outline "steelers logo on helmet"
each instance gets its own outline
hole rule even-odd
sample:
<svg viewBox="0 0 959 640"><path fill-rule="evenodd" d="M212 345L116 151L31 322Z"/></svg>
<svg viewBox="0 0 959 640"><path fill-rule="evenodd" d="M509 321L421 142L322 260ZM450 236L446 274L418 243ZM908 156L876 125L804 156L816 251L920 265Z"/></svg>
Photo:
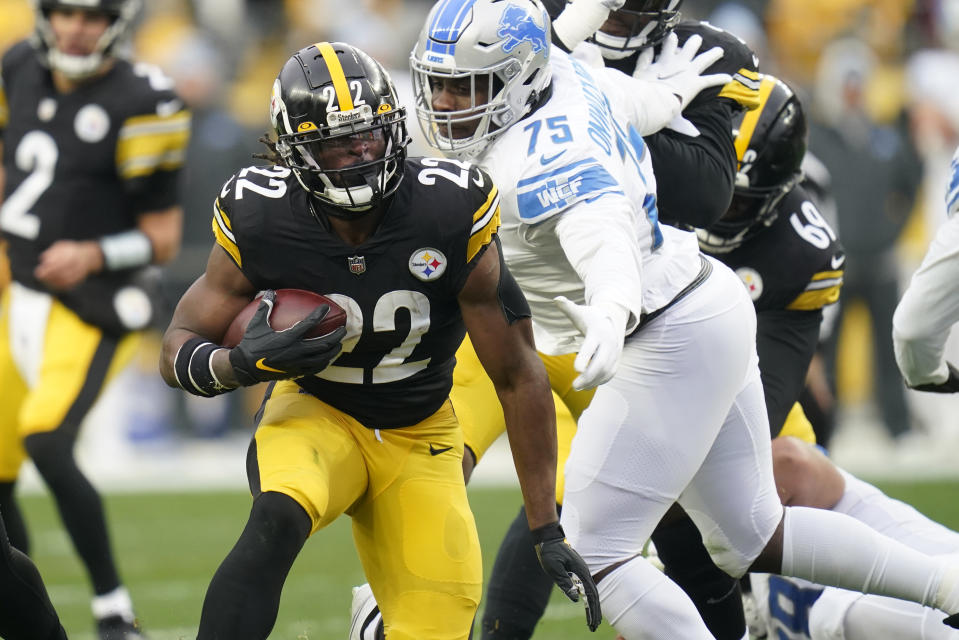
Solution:
<svg viewBox="0 0 959 640"><path fill-rule="evenodd" d="M320 42L300 50L287 61L274 83L270 106L271 121L277 136L276 149L282 163L292 169L300 185L319 202L324 212L332 216L353 217L368 212L397 190L402 179L409 137L405 125L405 109L399 106L395 88L388 74L381 65L359 49L343 43Z"/></svg>
<svg viewBox="0 0 959 640"><path fill-rule="evenodd" d="M417 278L423 281L430 281L438 279L445 271L447 266L447 257L438 249L426 247L418 250L412 254L409 260L409 268L411 273Z"/></svg>
<svg viewBox="0 0 959 640"><path fill-rule="evenodd" d="M600 47L603 57L609 59L620 59L628 57L642 49L659 44L673 29L681 17L679 10L682 0L627 0L621 9L610 12L607 22L587 40Z"/></svg>
<svg viewBox="0 0 959 640"><path fill-rule="evenodd" d="M82 80L98 73L108 57L123 55L132 29L133 23L141 5L141 0L37 0L35 4L36 8L35 30L33 42L45 64L55 70L74 80ZM50 13L57 10L78 10L98 13L106 15L110 21L109 25L100 37L91 52L85 55L80 55L63 52L57 48L57 39L49 19Z"/></svg>

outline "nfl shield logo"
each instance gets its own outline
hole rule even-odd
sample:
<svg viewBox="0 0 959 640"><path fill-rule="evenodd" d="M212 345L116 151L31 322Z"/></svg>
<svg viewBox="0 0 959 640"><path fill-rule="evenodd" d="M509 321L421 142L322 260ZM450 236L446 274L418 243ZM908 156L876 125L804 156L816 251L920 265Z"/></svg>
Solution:
<svg viewBox="0 0 959 640"><path fill-rule="evenodd" d="M352 257L348 257L348 263L351 273L358 275L363 273L366 271L365 256L354 256Z"/></svg>

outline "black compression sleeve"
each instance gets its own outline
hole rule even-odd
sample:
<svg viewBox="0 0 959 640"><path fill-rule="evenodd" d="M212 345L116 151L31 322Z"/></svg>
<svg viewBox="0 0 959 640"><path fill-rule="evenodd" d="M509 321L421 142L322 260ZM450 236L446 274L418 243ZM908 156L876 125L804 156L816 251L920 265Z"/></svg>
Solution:
<svg viewBox="0 0 959 640"><path fill-rule="evenodd" d="M657 183L657 205L661 222L677 226L684 225L705 228L720 218L726 212L732 197L737 162L731 129L733 110L730 104L723 100L712 100L702 105L685 109L682 115L700 131L700 136L693 137L668 129L664 129L644 139L650 148L652 162Z"/></svg>
<svg viewBox="0 0 959 640"><path fill-rule="evenodd" d="M805 383L806 374L817 344L822 314L821 310L805 311L774 310L757 313L757 347L761 374L772 437L776 437L784 424L787 414L799 398Z"/></svg>

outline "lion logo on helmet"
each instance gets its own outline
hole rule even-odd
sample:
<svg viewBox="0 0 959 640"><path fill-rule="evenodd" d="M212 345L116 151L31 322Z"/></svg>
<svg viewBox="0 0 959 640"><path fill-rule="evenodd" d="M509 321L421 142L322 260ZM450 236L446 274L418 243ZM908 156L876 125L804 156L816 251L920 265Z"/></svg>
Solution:
<svg viewBox="0 0 959 640"><path fill-rule="evenodd" d="M509 4L502 14L497 32L497 35L506 39L501 48L508 53L525 41L530 41L534 53L542 50L548 46L547 27L537 25L532 16L523 8L513 4Z"/></svg>

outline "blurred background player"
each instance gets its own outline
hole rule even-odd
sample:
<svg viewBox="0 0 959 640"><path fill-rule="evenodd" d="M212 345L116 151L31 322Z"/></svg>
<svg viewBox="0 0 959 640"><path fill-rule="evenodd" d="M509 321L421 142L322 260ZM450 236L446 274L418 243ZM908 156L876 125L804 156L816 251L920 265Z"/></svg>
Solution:
<svg viewBox="0 0 959 640"><path fill-rule="evenodd" d="M462 434L448 398L456 349L469 329L508 414L508 432L538 554L545 569L572 599L586 598L591 629L601 620L597 592L584 562L566 542L555 511L555 424L546 373L534 350L527 302L501 260L499 245L499 191L487 174L472 165L447 160L407 158L406 114L382 65L350 44L322 42L302 49L289 59L274 82L270 111L276 135L277 166L245 168L227 181L214 204L215 244L204 273L181 299L165 337L161 371L167 383L203 397L270 380L247 461L253 505L245 530L212 579L204 602L198 638L266 639L275 623L283 581L308 537L347 512L351 517L355 544L373 592L382 604L387 637L399 640L466 640L480 599L482 578L479 543L462 476ZM272 331L268 321L275 288L298 288L327 293L348 312L348 325L319 338L301 339L329 311L325 304L288 331ZM228 350L217 344L236 315L261 290L268 290L238 346Z"/></svg>
<svg viewBox="0 0 959 640"><path fill-rule="evenodd" d="M0 504L14 548L29 550L25 526L14 498L14 487L23 458L29 455L55 499L62 521L87 571L95 593L92 606L101 640L138 639L130 596L122 584L113 557L103 507L97 491L76 464L73 449L82 420L110 378L130 359L140 330L151 321L151 297L138 280L147 264L170 261L179 246L181 221L176 185L189 135L189 114L156 68L132 64L121 54L139 3L134 0L39 1L34 38L12 47L3 57L0 99L9 111L0 111L5 179L0 224L10 260L12 283L4 293L0 323L0 383L5 393L0 418Z"/></svg>

